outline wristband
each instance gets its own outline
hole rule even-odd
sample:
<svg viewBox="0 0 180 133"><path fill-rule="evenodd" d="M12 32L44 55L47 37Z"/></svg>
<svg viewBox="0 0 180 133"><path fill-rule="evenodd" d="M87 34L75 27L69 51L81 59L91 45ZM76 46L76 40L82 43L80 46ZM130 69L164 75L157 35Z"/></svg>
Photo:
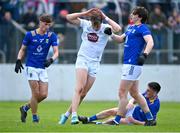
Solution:
<svg viewBox="0 0 180 133"><path fill-rule="evenodd" d="M108 16L107 18L106 16L105 19L108 23L109 19Z"/></svg>

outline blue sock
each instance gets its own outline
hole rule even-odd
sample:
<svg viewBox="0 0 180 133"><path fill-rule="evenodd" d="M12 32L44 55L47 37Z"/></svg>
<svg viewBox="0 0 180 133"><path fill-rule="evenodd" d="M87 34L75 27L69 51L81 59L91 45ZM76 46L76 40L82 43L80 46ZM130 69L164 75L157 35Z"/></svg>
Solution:
<svg viewBox="0 0 180 133"><path fill-rule="evenodd" d="M97 120L97 116L95 115L93 116L92 116L87 120L91 122L92 121Z"/></svg>
<svg viewBox="0 0 180 133"><path fill-rule="evenodd" d="M120 115L116 115L115 119L113 120L117 122L116 124L119 124L122 117Z"/></svg>
<svg viewBox="0 0 180 133"><path fill-rule="evenodd" d="M151 112L147 112L146 114L145 112L146 119L149 120L153 120L153 116L152 116Z"/></svg>
<svg viewBox="0 0 180 133"><path fill-rule="evenodd" d="M24 111L26 112L31 108L27 105L23 106Z"/></svg>
<svg viewBox="0 0 180 133"><path fill-rule="evenodd" d="M38 116L35 114L32 116L33 120L33 121L37 121L38 120Z"/></svg>

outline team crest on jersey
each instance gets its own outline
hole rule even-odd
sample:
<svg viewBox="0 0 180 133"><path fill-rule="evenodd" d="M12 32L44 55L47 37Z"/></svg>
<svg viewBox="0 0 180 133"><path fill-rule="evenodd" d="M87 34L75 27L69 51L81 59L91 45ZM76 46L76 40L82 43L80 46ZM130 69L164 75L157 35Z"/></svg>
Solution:
<svg viewBox="0 0 180 133"><path fill-rule="evenodd" d="M96 33L88 33L87 36L88 40L92 42L97 42L99 37Z"/></svg>
<svg viewBox="0 0 180 133"><path fill-rule="evenodd" d="M41 52L42 50L42 46L40 44L37 48L37 52Z"/></svg>

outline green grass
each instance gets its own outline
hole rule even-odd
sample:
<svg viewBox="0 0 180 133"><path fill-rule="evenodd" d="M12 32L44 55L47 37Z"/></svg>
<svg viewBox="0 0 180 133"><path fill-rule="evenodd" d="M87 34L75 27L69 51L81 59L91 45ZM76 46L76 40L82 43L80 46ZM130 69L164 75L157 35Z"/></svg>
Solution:
<svg viewBox="0 0 180 133"><path fill-rule="evenodd" d="M69 119L66 125L57 125L59 117L60 114L65 112L69 104L69 102L65 102L59 101L61 102L44 102L39 105L40 124L36 124L32 123L31 117L31 113L29 110L27 121L26 123L21 123L20 120L19 107L25 102L0 102L0 132L180 132L180 103L169 102L167 103L161 103L161 107L160 111L158 115L158 121L157 119L158 125L155 127L149 127L130 125L132 126L124 125L116 126L94 125L85 125L81 124L77 125L70 125ZM79 114L88 116L98 112L104 109L110 108L115 106L118 102L85 102L80 106L79 110Z"/></svg>

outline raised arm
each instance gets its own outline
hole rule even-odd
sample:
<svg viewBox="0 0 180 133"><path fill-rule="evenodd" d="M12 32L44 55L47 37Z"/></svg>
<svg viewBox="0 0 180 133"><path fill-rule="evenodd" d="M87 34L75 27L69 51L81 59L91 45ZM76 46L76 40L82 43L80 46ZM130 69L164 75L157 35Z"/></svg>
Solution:
<svg viewBox="0 0 180 133"><path fill-rule="evenodd" d="M75 25L80 25L80 19L79 18L84 16L88 16L87 17L91 15L91 12L94 10L98 10L96 8L92 8L92 9L79 13L75 13L69 14L66 16L66 19L71 23Z"/></svg>
<svg viewBox="0 0 180 133"><path fill-rule="evenodd" d="M105 19L110 26L111 24L112 30L112 31L116 33L117 32L119 32L123 29L118 25L120 24L118 24L114 21L108 17L100 10L100 11L102 15L103 19Z"/></svg>

